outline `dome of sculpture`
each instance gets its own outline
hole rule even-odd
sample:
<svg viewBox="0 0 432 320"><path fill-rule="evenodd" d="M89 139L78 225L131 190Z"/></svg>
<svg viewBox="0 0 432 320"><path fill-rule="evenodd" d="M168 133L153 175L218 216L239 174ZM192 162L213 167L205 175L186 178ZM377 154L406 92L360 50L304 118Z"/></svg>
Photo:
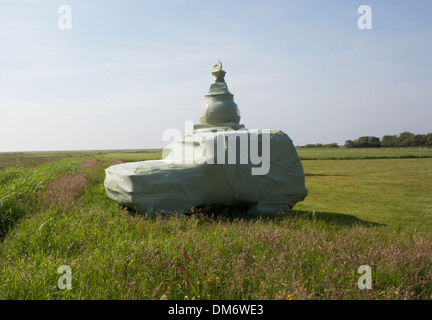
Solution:
<svg viewBox="0 0 432 320"><path fill-rule="evenodd" d="M233 129L238 130L245 127L240 124L240 113L237 104L234 102L233 95L229 90L224 78L226 73L226 72L222 70L222 63L219 61L213 68L212 74L216 81L211 85L208 93L205 97L205 101L202 106L199 120L199 124L194 126L195 129L214 129L218 128Z"/></svg>

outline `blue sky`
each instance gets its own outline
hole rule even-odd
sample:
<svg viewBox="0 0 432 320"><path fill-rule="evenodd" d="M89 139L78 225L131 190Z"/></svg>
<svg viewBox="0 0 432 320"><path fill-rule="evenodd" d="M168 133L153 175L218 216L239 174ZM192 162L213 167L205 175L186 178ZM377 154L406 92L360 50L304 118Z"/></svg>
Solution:
<svg viewBox="0 0 432 320"><path fill-rule="evenodd" d="M340 143L366 135L382 136L407 131L415 133L432 133L432 1L402 1L387 0L271 1L191 1L183 0L131 1L88 1L0 0L0 152L21 151L161 148L167 143L162 141L163 130L176 128L184 132L184 121L197 121L204 98L213 79L210 73L214 64L220 59L227 74L225 78L241 113L241 122L249 129L278 129L287 133L297 146L312 143ZM358 7L365 4L372 8L372 30L360 30L357 25ZM57 11L61 5L71 6L72 30L60 30L56 24L61 15Z"/></svg>

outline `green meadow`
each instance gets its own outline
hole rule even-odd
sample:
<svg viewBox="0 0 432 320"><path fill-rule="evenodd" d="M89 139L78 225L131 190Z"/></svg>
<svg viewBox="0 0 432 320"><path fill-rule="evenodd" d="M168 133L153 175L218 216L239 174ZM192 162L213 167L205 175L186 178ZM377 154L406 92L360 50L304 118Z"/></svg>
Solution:
<svg viewBox="0 0 432 320"><path fill-rule="evenodd" d="M351 216L364 221L388 225L394 227L402 227L432 232L431 214L432 210L432 159L372 159L370 160L354 160L348 161L326 160L317 161L307 160L303 161L309 195L303 202L297 204L296 209L310 212L315 210L318 216L322 211L323 217Z"/></svg>
<svg viewBox="0 0 432 320"><path fill-rule="evenodd" d="M432 149L428 148L297 148L298 153L302 160L341 160L364 159L381 159L426 158L432 158Z"/></svg>
<svg viewBox="0 0 432 320"><path fill-rule="evenodd" d="M150 217L123 207L106 197L104 186L105 168L115 163L157 159L161 157L161 150L110 151L51 153L0 154L0 299L243 299L268 299L301 300L317 299L388 300L398 299L423 300L432 298L432 196L432 149L309 149L299 148L298 152L303 164L309 195L290 212L258 217L249 217L239 208L211 207L176 215ZM372 289L359 289L358 282L361 274L357 271L363 264L371 267ZM57 271L62 266L69 266L71 273L70 289L59 286L63 273Z"/></svg>

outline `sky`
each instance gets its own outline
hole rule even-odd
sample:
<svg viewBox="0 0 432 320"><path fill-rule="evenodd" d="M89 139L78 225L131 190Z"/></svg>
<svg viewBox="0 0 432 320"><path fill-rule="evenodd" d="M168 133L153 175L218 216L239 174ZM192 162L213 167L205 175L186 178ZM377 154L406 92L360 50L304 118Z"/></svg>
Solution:
<svg viewBox="0 0 432 320"><path fill-rule="evenodd" d="M225 79L240 110L241 123L250 129L278 129L288 134L296 146L315 143L344 143L362 136L397 135L406 130L420 135L432 132L432 2L428 0L401 1L397 0L332 0L324 1L302 0L223 0L217 1L195 0L148 0L144 1L70 0L53 1L37 0L0 1L0 152L163 148L168 143L161 140L165 130L175 128L185 133L185 120L197 123L204 97L213 81L212 68L219 59L226 73ZM371 15L367 17L357 8L368 4ZM371 29L359 28L360 23L371 22ZM65 5L70 9L70 15L58 9Z"/></svg>

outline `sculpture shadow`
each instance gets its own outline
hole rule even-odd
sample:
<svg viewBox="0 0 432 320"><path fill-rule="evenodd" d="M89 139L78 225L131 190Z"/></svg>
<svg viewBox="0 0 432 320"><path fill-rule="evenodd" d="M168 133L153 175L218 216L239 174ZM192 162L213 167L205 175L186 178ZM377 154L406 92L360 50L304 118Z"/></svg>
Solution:
<svg viewBox="0 0 432 320"><path fill-rule="evenodd" d="M330 224L351 227L356 226L377 227L386 225L360 219L352 215L342 213L326 212L295 210L295 209L288 212L283 212L271 214L255 214L251 215L247 211L249 207L245 206L230 206L218 205L216 206L211 206L196 208L184 213L188 216L195 215L203 216L208 219L232 219L255 220L263 220L270 219L268 220L287 219L302 219L310 221L322 221Z"/></svg>
<svg viewBox="0 0 432 320"><path fill-rule="evenodd" d="M321 221L329 224L352 227L359 226L372 227L387 226L384 224L368 221L360 219L352 215L342 213L296 210L294 209L288 212L284 212L269 214L249 214L247 211L249 207L245 206L212 205L199 207L186 211L181 211L173 213L157 213L149 217L151 219L160 218L164 218L168 219L173 216L178 216L180 215L188 217L194 216L204 220L217 221L221 219L254 221L289 219L302 219L308 221ZM132 215L148 215L129 207L122 207Z"/></svg>
<svg viewBox="0 0 432 320"><path fill-rule="evenodd" d="M316 177L324 177L331 176L329 177L336 176L349 176L345 174L319 174L309 173L305 173L306 178L307 176Z"/></svg>
<svg viewBox="0 0 432 320"><path fill-rule="evenodd" d="M385 224L368 221L360 219L357 217L352 215L340 213L310 211L294 210L288 214L289 217L296 218L300 218L308 220L317 221L323 221L332 224L351 227L355 226L376 227L382 226L386 226Z"/></svg>
<svg viewBox="0 0 432 320"><path fill-rule="evenodd" d="M221 206L213 206L198 208L187 212L186 215L196 214L205 216L206 218L215 219L219 219L223 218L230 219L257 220L270 219L268 220L285 219L302 219L310 221L322 221L330 224L350 227L359 226L371 227L386 226L384 224L363 220L352 215L340 213L295 210L295 209L288 212L284 212L271 214L252 214L247 213L248 207L236 207L219 205Z"/></svg>

